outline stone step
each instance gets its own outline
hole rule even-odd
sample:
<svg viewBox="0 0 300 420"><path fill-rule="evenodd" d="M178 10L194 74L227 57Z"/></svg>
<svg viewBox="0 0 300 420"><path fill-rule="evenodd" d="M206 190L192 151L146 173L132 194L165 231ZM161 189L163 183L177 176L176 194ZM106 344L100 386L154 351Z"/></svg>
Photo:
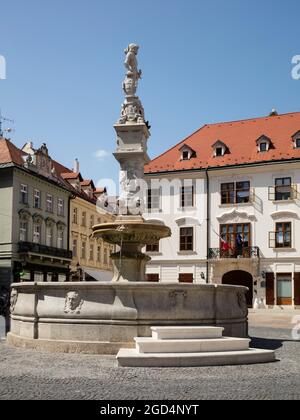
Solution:
<svg viewBox="0 0 300 420"><path fill-rule="evenodd" d="M275 353L274 351L255 349L250 349L246 351L224 352L195 353L171 354L162 353L158 354L139 354L136 349L123 349L118 353L117 358L119 366L124 367L155 367L159 368L168 367L190 367L213 366L240 365L263 363L270 363L276 361Z"/></svg>
<svg viewBox="0 0 300 420"><path fill-rule="evenodd" d="M168 339L198 339L217 338L221 338L225 329L221 327L202 327L194 326L190 327L185 326L181 327L151 327L152 333L152 337L159 340Z"/></svg>
<svg viewBox="0 0 300 420"><path fill-rule="evenodd" d="M188 339L180 340L176 339L168 340L166 339L162 340L158 340L151 338L135 338L137 353L199 353L214 352L237 351L249 350L250 339L231 338L223 337L225 338L211 339Z"/></svg>

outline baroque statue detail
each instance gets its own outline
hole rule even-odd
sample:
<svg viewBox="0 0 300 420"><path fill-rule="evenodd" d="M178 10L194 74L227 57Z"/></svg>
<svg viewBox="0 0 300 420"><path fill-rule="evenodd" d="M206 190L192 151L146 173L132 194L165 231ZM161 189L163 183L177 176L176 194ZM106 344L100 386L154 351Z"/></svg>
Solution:
<svg viewBox="0 0 300 420"><path fill-rule="evenodd" d="M142 71L138 69L138 65L137 56L139 50L139 46L135 44L130 44L125 50L125 54L126 56L124 65L127 71L123 84L123 88L125 95L125 100L122 106L121 116L119 120L119 124L134 123L142 124L146 122L145 121L144 109L140 100L136 95L137 90L138 86L138 82L142 75Z"/></svg>
<svg viewBox="0 0 300 420"><path fill-rule="evenodd" d="M79 293L77 292L72 292L72 291L68 293L65 300L65 307L64 312L67 314L80 314L82 306L84 302L80 297Z"/></svg>

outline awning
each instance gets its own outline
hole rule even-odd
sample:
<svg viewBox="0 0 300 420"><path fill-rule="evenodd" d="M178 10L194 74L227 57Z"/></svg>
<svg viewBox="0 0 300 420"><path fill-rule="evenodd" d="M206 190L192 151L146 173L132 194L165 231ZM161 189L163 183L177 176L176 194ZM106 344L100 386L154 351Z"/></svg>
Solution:
<svg viewBox="0 0 300 420"><path fill-rule="evenodd" d="M113 278L113 272L104 270L94 270L87 268L83 267L84 272L88 275L93 278L97 281L102 282L111 282Z"/></svg>

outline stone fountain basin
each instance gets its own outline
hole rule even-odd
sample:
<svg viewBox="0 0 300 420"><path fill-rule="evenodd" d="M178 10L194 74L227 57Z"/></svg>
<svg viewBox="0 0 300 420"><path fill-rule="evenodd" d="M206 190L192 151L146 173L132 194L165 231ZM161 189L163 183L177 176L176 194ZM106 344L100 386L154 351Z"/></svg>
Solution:
<svg viewBox="0 0 300 420"><path fill-rule="evenodd" d="M234 286L193 284L111 283L23 283L13 285L14 301L12 305L11 332L8 336L8 342L13 345L45 351L99 354L117 354L121 348L134 348L134 337L151 337L151 326L220 326L225 328L225 335L233 337L248 337L248 313L245 296L247 288Z"/></svg>
<svg viewBox="0 0 300 420"><path fill-rule="evenodd" d="M113 244L118 244L122 241L125 243L137 243L143 245L151 245L156 243L160 240L171 236L171 232L170 228L161 223L150 223L140 218L132 218L128 217L123 220L116 220L116 222L97 225L93 227L93 236L102 238L106 242Z"/></svg>

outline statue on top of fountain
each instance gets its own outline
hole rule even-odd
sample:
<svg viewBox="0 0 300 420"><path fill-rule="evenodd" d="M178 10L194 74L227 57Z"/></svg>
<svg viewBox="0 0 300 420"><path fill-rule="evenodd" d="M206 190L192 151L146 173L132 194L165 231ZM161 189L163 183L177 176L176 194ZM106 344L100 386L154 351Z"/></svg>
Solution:
<svg viewBox="0 0 300 420"><path fill-rule="evenodd" d="M144 109L140 100L136 95L136 93L138 86L138 82L142 75L142 71L138 69L138 64L137 55L139 50L139 46L135 44L130 44L125 50L126 59L124 64L127 71L123 84L123 88L125 95L125 100L122 106L121 116L118 122L119 124L134 123L142 124L145 123L145 118Z"/></svg>

